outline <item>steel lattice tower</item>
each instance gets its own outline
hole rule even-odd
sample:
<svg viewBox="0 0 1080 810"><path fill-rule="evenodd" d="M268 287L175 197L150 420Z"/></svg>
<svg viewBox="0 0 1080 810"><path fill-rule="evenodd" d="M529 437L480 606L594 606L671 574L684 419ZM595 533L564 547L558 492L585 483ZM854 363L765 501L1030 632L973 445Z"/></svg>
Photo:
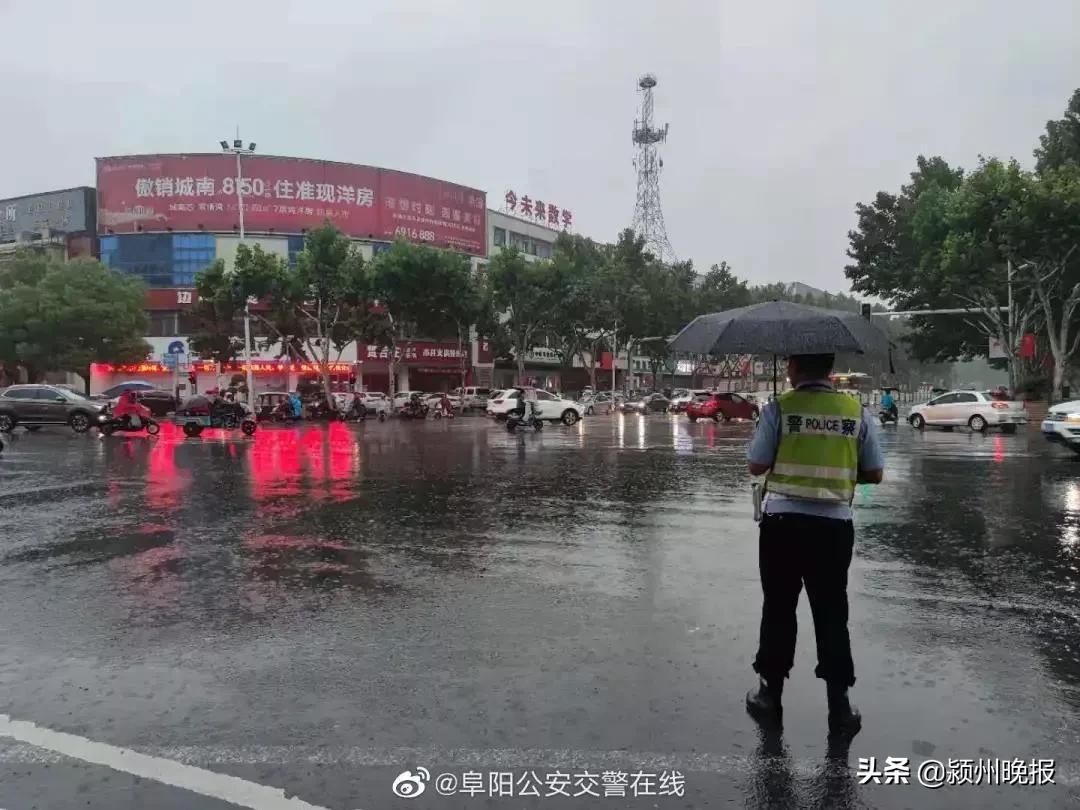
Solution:
<svg viewBox="0 0 1080 810"><path fill-rule="evenodd" d="M653 126L653 89L657 84L656 76L646 73L637 84L643 96L639 116L635 121L631 137L636 148L634 163L637 173L637 196L632 226L636 233L645 238L646 246L659 260L670 263L677 259L667 235L659 195L659 176L664 164L658 153L658 144L666 142L669 125L665 123L662 128Z"/></svg>

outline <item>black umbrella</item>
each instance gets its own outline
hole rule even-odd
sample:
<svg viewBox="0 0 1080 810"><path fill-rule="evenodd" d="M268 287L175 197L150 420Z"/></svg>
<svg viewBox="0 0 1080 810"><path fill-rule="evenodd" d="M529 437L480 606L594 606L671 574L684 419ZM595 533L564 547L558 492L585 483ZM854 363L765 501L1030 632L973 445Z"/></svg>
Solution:
<svg viewBox="0 0 1080 810"><path fill-rule="evenodd" d="M889 342L885 333L873 326L858 313L828 309L781 301L773 301L699 316L689 323L669 344L669 350L699 354L772 354L774 358L774 389L775 385L775 359L777 355L853 353L886 356L889 351Z"/></svg>

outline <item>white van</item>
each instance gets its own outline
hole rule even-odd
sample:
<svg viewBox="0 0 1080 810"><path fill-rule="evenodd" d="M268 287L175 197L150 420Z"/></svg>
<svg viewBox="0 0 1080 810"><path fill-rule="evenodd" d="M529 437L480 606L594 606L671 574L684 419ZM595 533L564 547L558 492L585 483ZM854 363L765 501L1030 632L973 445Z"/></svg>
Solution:
<svg viewBox="0 0 1080 810"><path fill-rule="evenodd" d="M492 390L486 387L466 387L455 389L453 393L460 397L461 407L461 411L467 411L473 409L485 410Z"/></svg>

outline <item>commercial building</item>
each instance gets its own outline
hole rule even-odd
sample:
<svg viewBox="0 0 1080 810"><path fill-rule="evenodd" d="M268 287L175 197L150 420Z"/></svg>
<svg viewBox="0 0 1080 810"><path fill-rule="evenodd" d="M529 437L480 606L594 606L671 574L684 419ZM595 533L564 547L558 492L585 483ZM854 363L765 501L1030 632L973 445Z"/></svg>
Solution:
<svg viewBox="0 0 1080 810"><path fill-rule="evenodd" d="M492 210L487 211L488 243L489 256L506 248L515 248L530 261L550 258L560 230L522 217Z"/></svg>
<svg viewBox="0 0 1080 810"><path fill-rule="evenodd" d="M89 187L72 188L0 200L0 261L22 249L39 250L60 260L96 255L96 194L94 189Z"/></svg>
<svg viewBox="0 0 1080 810"><path fill-rule="evenodd" d="M192 360L187 343L194 326L190 312L197 302L195 275L218 258L231 265L240 241L241 204L245 244L257 245L294 265L307 231L329 220L354 241L368 260L398 237L463 252L479 264L487 254L491 238L485 192L445 181L382 168L318 160L252 155L241 158L239 182L236 156L224 153L141 155L97 159L97 225L101 262L122 273L139 277L147 284L152 354L147 363L131 367L97 368L92 390L132 374L163 382L173 377L176 364L189 368ZM462 347L434 336L419 335L401 350L395 387L437 390L460 384L462 365L473 380L478 366L491 368L489 352L475 341ZM377 347L353 344L347 345L335 364L335 383L344 387L351 376L369 390L389 390L389 356ZM253 354L256 390L285 387L291 377L309 370L280 362L278 346ZM197 361L194 368L201 375L209 372ZM261 336L256 320L254 334Z"/></svg>
<svg viewBox="0 0 1080 810"><path fill-rule="evenodd" d="M508 192L503 212L488 209L485 191L415 174L356 164L249 154L241 157L239 181L235 153L142 154L97 159L97 188L80 187L0 201L0 258L30 246L61 259L95 255L112 270L141 279L147 286L148 341L153 350L145 362L119 367L99 365L92 376L92 392L134 375L167 387L185 380L188 370L197 374L200 391L220 375L242 372L242 362L219 370L192 354L188 341L195 328L192 311L198 301L195 276L218 258L231 266L240 242L242 204L244 244L257 245L294 266L308 230L330 220L370 259L398 237L463 252L480 269L496 252L514 247L531 262L550 258L558 235L572 224L571 211ZM474 339L462 346L430 335L415 335L397 359L395 389L442 390L460 385L464 368L469 385L503 386L516 382L516 365L502 361L497 368L488 341ZM344 388L352 380L370 390L389 390L389 356L377 346L347 345L334 365L334 383ZM579 357L573 369L563 369L552 341L544 338L525 357L526 377L535 386L559 388L583 385L589 373ZM313 369L282 361L278 344L261 350L266 334L253 318L255 390L281 389ZM609 379L612 359L605 355L597 364ZM615 363L624 370L625 357Z"/></svg>

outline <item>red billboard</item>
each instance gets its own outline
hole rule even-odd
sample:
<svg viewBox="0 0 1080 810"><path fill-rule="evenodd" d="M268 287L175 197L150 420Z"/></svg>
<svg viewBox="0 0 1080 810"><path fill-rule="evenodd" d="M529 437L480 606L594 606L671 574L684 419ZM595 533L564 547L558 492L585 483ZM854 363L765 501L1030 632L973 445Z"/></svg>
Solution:
<svg viewBox="0 0 1080 810"><path fill-rule="evenodd" d="M486 192L426 177L373 167L316 160L265 156L243 157L239 183L235 155L223 154L153 155L97 158L98 234L144 231L232 231L239 226L238 189L242 196L245 231L257 232L298 233L330 221L349 236L387 241L399 237L461 250L476 255L486 255Z"/></svg>

